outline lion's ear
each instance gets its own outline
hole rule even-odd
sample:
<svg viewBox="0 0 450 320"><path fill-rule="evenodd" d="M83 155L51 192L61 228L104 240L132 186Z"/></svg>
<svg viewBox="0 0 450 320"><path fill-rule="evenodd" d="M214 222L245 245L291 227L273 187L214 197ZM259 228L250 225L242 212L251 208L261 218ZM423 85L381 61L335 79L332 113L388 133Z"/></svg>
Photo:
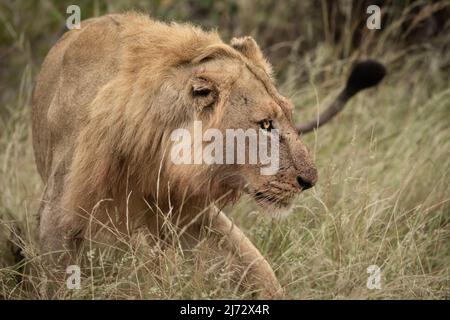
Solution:
<svg viewBox="0 0 450 320"><path fill-rule="evenodd" d="M265 59L263 54L255 40L249 36L244 37L236 38L231 39L230 45L236 50L238 51L254 63L260 66L270 75L272 74L272 67L269 62Z"/></svg>
<svg viewBox="0 0 450 320"><path fill-rule="evenodd" d="M218 95L217 89L215 85L210 81L206 79L200 77L192 79L191 93L196 108L198 112L205 111L212 111L217 101Z"/></svg>
<svg viewBox="0 0 450 320"><path fill-rule="evenodd" d="M258 45L255 40L251 37L249 36L245 36L247 37L238 37L240 38L235 37L231 39L230 45L236 50L240 52L248 58L253 60L257 60L263 57L262 53Z"/></svg>

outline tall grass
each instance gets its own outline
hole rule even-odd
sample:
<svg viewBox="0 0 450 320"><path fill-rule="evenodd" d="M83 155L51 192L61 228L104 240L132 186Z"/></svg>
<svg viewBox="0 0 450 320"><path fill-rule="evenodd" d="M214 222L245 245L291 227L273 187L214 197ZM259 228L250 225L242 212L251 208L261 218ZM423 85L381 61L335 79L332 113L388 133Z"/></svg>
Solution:
<svg viewBox="0 0 450 320"><path fill-rule="evenodd" d="M226 1L196 6L196 11L180 10L185 6L176 0L171 6L155 2L148 6L137 0L133 7L151 10L158 17L190 20L189 13L195 12L195 20L206 25L221 25L225 38L234 33L247 32L262 40L261 46L273 56L278 47L288 48L283 58L273 61L279 73L279 89L297 105L296 116L298 120L308 119L337 92L352 61L364 56L380 58L390 71L380 87L358 95L339 117L313 134L303 137L314 155L319 171L319 182L313 190L302 194L288 218L277 222L258 212L258 208L246 197L226 211L245 232L271 263L289 299L323 299L450 298L450 100L448 38L439 37L428 42L403 45L396 43L401 37L399 25L411 9L407 5L394 23L383 29L377 37L368 37L358 50L342 50L349 44L323 41L314 42L315 32L306 32L284 43L270 43L271 35L261 27L265 11L232 13L244 6L238 2ZM4 3L0 21L2 26L0 54L9 59L7 69L1 70L0 143L0 299L47 299L45 273L36 239L36 213L43 187L35 168L31 142L30 117L30 96L40 61L57 36L64 17L65 5L58 1L27 2L19 1L14 4ZM58 298L107 299L156 298L250 298L253 292L237 290L239 281L230 257L218 257L202 243L190 253L181 251L175 242L162 247L149 245L142 233L130 237L115 233L108 244L89 243L83 254L90 262L84 270L80 290L61 289ZM99 2L85 4L87 16L129 8L127 1ZM370 264L381 268L381 289L370 290L366 286ZM16 265L10 249L11 238L21 248L26 261ZM278 8L268 23L281 26L287 9ZM32 10L46 17L30 24L25 22ZM229 17L201 14L206 9L210 12L229 12ZM311 20L310 28L320 31L324 22ZM303 42L308 44L307 49L299 50Z"/></svg>

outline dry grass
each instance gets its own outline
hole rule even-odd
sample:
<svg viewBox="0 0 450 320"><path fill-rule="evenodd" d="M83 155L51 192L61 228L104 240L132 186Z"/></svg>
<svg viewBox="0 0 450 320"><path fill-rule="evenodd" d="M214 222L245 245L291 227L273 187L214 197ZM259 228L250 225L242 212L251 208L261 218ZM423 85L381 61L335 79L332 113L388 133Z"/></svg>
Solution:
<svg viewBox="0 0 450 320"><path fill-rule="evenodd" d="M339 86L349 62L364 54L381 58L389 70L389 75L379 88L363 93L352 101L347 110L330 124L305 139L313 152L319 169L320 181L313 190L302 195L292 213L286 220L276 222L257 212L257 207L247 199L243 199L233 208L228 208L229 215L239 225L273 265L289 299L402 299L406 298L441 299L450 297L450 92L448 73L449 55L441 38L434 43L398 48L392 42L398 32L394 25L376 40L369 39L365 50L337 59L334 49L323 42L300 56L292 54L284 61L277 61L276 65L287 64L280 81L281 91L292 98L298 107L297 116L303 119L316 113L317 107L331 98ZM35 214L43 188L35 168L30 137L30 95L38 66L33 55L41 59L44 53L31 52L26 32L16 29L7 16L0 14L2 27L9 31L13 45L20 54L11 64L11 70L3 71L0 124L0 298L15 299L38 299L47 297L44 291L44 272L37 244ZM199 298L251 298L251 292L238 292L229 257L219 257L200 246L190 254L182 253L174 241L164 248L148 246L141 233L132 237L116 234L112 245L87 244L90 264L83 272L82 288L78 290L62 290L57 297L70 299ZM7 245L11 227L20 225L23 242L19 243L26 258L24 265L15 265ZM367 266L377 264L382 270L382 287L379 291L366 289ZM47 7L54 2L43 1Z"/></svg>

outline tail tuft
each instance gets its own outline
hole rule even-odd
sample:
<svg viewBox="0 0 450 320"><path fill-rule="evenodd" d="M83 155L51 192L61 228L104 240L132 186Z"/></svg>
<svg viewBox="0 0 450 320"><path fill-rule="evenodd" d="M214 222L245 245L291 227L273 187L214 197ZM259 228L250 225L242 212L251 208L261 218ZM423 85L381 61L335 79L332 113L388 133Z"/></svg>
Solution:
<svg viewBox="0 0 450 320"><path fill-rule="evenodd" d="M354 66L348 79L345 91L351 95L353 95L360 91L377 85L383 79L387 72L385 67L380 63L374 60L367 60L358 63Z"/></svg>
<svg viewBox="0 0 450 320"><path fill-rule="evenodd" d="M320 113L319 117L309 122L303 124L299 124L295 127L299 133L305 133L310 132L328 122L342 110L350 99L357 93L362 90L375 86L383 79L386 74L386 68L380 63L374 60L367 60L358 63L354 66L347 81L346 87L343 89L333 103Z"/></svg>

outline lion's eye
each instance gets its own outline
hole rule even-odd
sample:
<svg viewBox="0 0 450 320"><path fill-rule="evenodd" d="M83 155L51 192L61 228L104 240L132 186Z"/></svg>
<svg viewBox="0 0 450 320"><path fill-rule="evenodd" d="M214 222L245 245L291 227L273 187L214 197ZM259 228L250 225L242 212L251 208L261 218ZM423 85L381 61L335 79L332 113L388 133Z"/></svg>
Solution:
<svg viewBox="0 0 450 320"><path fill-rule="evenodd" d="M259 122L259 127L260 125L261 129L265 130L270 131L273 129L272 120L266 119L263 120Z"/></svg>

